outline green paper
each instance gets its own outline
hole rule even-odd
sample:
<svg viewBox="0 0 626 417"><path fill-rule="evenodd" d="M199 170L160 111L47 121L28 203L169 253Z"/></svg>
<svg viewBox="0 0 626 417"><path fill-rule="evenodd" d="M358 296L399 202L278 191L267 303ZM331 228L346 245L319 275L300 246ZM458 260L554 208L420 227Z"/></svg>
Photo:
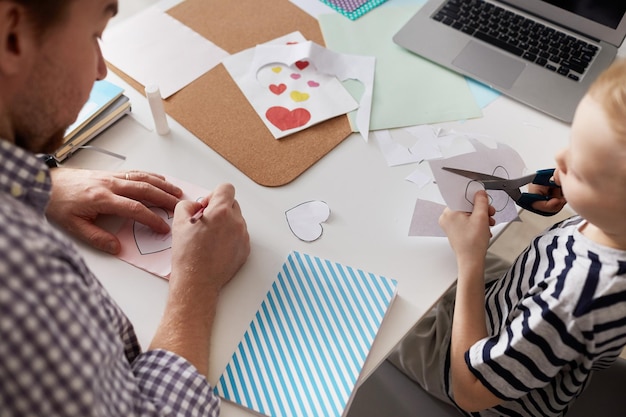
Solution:
<svg viewBox="0 0 626 417"><path fill-rule="evenodd" d="M471 92L464 77L430 62L402 48L394 43L392 37L422 5L378 8L355 21L351 21L336 13L319 15L319 22L326 45L330 49L342 53L371 56L376 56L376 68L373 101L370 124L370 130L377 130L481 117L482 113ZM350 112L349 117L352 130L356 131L355 112ZM350 85L346 85L351 94L355 94Z"/></svg>

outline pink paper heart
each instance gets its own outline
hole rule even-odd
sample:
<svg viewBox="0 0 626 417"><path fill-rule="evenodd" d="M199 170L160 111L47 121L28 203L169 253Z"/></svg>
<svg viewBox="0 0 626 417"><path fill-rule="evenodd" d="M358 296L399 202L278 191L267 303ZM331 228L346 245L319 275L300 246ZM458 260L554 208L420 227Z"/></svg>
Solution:
<svg viewBox="0 0 626 417"><path fill-rule="evenodd" d="M301 75L296 73L292 73L290 76L291 78L296 80L302 77L301 76Z"/></svg>
<svg viewBox="0 0 626 417"><path fill-rule="evenodd" d="M307 82L307 85L310 87L318 87L320 84L318 82L311 80Z"/></svg>

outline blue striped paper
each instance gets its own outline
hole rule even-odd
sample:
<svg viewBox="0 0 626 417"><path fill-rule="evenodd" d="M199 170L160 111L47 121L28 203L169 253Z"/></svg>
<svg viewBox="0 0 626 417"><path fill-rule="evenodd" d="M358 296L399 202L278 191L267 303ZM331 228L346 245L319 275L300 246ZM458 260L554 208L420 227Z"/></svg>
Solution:
<svg viewBox="0 0 626 417"><path fill-rule="evenodd" d="M272 417L341 416L344 412L383 318L396 292L396 281L306 254L291 252L214 389L216 393L225 399Z"/></svg>

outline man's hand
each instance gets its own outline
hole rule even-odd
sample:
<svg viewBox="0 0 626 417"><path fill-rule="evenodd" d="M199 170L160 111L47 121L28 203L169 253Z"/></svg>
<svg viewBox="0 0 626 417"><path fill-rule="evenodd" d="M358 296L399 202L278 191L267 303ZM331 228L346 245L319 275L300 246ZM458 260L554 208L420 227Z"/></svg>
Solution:
<svg viewBox="0 0 626 417"><path fill-rule="evenodd" d="M172 271L170 275L170 288L167 305L160 325L151 344L149 349L166 349L181 355L194 365L203 375L208 375L208 361L210 354L210 337L220 291L225 284L231 280L247 259L250 251L249 237L246 224L235 196L234 186L228 184L222 184L214 189L204 202L182 201L175 208L172 235ZM192 223L190 218L203 207L203 214L198 220Z"/></svg>
<svg viewBox="0 0 626 417"><path fill-rule="evenodd" d="M112 254L117 254L121 248L119 240L112 234L94 224L99 215L108 214L132 219L148 226L158 233L166 233L170 231L169 225L157 215L147 208L146 204L173 210L182 195L182 190L166 181L164 177L156 174L138 171L133 171L116 173L103 171L63 168L55 168L50 170L52 179L52 195L47 211L47 217L71 234L96 248Z"/></svg>

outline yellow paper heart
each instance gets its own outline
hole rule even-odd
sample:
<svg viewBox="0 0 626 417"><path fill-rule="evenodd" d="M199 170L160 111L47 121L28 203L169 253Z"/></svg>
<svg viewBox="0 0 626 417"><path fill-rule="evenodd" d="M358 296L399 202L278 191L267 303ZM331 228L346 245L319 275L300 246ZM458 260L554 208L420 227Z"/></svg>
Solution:
<svg viewBox="0 0 626 417"><path fill-rule="evenodd" d="M301 92L295 90L290 93L290 95L291 99L296 102L300 102L308 100L310 94Z"/></svg>
<svg viewBox="0 0 626 417"><path fill-rule="evenodd" d="M283 70L282 69L281 67L272 67L271 71L272 70L275 73L279 73Z"/></svg>

